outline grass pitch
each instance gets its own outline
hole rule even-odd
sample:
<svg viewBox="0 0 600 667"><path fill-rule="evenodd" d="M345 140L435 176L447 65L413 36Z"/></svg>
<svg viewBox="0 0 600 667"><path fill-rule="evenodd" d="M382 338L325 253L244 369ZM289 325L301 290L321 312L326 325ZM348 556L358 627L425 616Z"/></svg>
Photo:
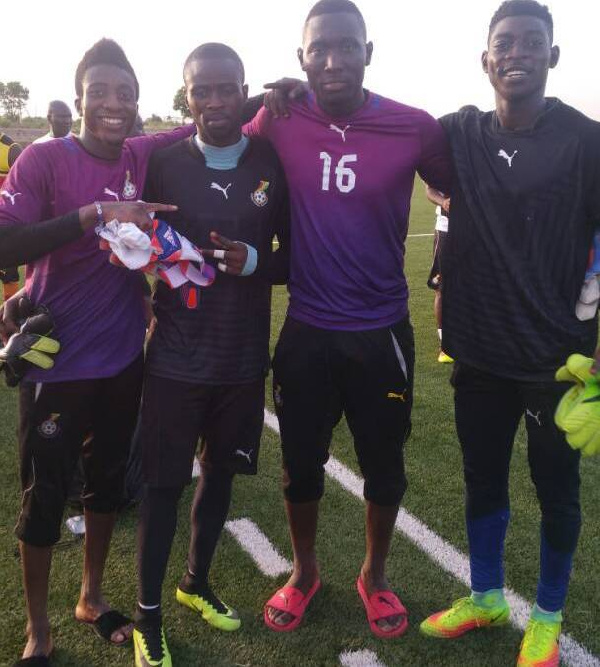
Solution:
<svg viewBox="0 0 600 667"><path fill-rule="evenodd" d="M373 650L384 665L513 665L521 636L511 627L472 634L454 642L442 642L420 637L417 627L422 618L468 592L466 588L441 570L413 545L396 533L389 562L389 578L409 610L411 626L405 637L385 643L371 635L354 584L361 564L364 542L363 505L329 479L320 519L318 547L324 586L311 605L301 628L290 634L274 634L262 624L262 604L287 577L272 580L262 575L229 534L225 533L214 563L212 577L215 590L242 613L242 630L227 635L212 629L174 601L174 591L184 567L189 531L188 515L192 492L188 488L180 506L180 522L163 591L165 625L175 666L331 666L339 664L339 653L364 649ZM411 312L417 344L417 363L413 433L405 451L409 484L404 506L459 550L467 551L463 519L463 485L460 453L454 430L452 397L448 381L450 367L437 364L437 338L432 309L433 295L425 286L431 258L432 237L412 237L407 240L407 272L411 289ZM24 640L25 614L13 527L19 508L16 436L16 393L0 386L0 566L3 608L0 618L0 665L10 665L20 654ZM56 648L52 664L101 667L133 664L133 649L117 649L106 645L72 619L78 593L82 560L81 542L70 542L55 551L49 604ZM565 614L564 630L595 654L600 656L600 637L594 624L600 619L600 579L597 562L600 519L596 510L600 502L600 457L582 462L582 504L584 523ZM515 445L511 478L512 518L506 544L507 584L529 600L534 600L539 557L539 512L528 470L525 443L522 430ZM292 558L281 496L279 440L265 427L259 477L237 479L230 518L252 518L284 556ZM123 611L132 611L135 600L135 510L120 517L106 573L106 595L110 602ZM410 234L430 233L433 228L433 208L425 199L421 185L417 183L413 200ZM358 472L347 427L342 423L336 431L332 453L352 469ZM287 301L285 290L278 288L274 294L273 343L282 325Z"/></svg>

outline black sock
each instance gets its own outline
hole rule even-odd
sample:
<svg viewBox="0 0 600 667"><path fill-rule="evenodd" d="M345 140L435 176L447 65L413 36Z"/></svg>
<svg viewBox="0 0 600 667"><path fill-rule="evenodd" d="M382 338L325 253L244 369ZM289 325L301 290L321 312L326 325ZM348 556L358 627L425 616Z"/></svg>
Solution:
<svg viewBox="0 0 600 667"><path fill-rule="evenodd" d="M182 488L152 489L147 489L140 507L138 530L138 601L145 606L159 605L161 601L162 586L177 522L177 506L183 490ZM140 608L145 614L147 610Z"/></svg>
<svg viewBox="0 0 600 667"><path fill-rule="evenodd" d="M139 603L137 603L134 618L136 626L140 623L161 623L162 619L161 606L153 607L148 609L141 607Z"/></svg>

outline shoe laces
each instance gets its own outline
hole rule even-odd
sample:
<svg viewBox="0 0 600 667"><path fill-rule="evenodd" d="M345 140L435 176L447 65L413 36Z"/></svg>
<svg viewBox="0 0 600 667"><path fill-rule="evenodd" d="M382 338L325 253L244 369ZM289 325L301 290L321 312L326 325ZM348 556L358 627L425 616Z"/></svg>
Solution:
<svg viewBox="0 0 600 667"><path fill-rule="evenodd" d="M523 649L530 655L537 658L544 658L548 651L548 646L555 642L557 637L556 628L556 623L540 621L531 619L528 625L523 643Z"/></svg>
<svg viewBox="0 0 600 667"><path fill-rule="evenodd" d="M454 617L462 618L464 616L471 616L476 606L473 601L470 597L464 597L455 601L452 605L451 609L449 610Z"/></svg>
<svg viewBox="0 0 600 667"><path fill-rule="evenodd" d="M142 637L146 649L152 661L161 661L164 657L164 649L163 645L164 639L162 624L161 619L155 620L144 620L137 623L136 626Z"/></svg>

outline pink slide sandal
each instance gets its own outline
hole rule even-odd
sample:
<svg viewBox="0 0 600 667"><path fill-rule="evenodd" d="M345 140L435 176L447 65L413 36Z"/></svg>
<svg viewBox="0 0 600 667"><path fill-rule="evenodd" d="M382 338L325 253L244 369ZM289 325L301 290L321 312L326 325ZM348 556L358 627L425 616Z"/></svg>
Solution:
<svg viewBox="0 0 600 667"><path fill-rule="evenodd" d="M406 630L408 626L408 615L406 609L398 597L391 591L376 591L368 596L360 575L356 583L357 589L364 605L371 631L378 637L383 638L394 638L403 634ZM404 617L400 625L394 629L387 632L378 627L376 621L398 615Z"/></svg>
<svg viewBox="0 0 600 667"><path fill-rule="evenodd" d="M291 586L285 586L281 588L269 599L265 605L264 614L264 621L267 626L274 631L279 632L284 632L291 631L298 627L302 620L305 611L312 598L320 587L321 583L318 577L306 595L304 595L298 588ZM268 607L270 607L288 613L294 617L287 625L279 625L270 619L268 613Z"/></svg>

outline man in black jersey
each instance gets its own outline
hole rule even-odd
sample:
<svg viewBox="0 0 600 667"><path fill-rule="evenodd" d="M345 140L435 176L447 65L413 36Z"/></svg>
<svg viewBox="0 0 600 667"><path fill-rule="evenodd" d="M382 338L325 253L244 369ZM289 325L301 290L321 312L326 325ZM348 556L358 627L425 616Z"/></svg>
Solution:
<svg viewBox="0 0 600 667"><path fill-rule="evenodd" d="M141 429L147 494L142 504L139 531L139 597L134 635L137 665L171 665L162 627L160 603L162 583L176 525L177 505L185 484L190 483L193 459L199 437L202 441L202 469L193 504L188 567L177 589L177 601L199 613L209 624L222 630L237 630L241 619L210 590L208 576L212 557L228 512L234 473L255 474L263 420L265 380L269 365L269 349L271 285L287 281L289 246L288 237L289 209L287 189L281 165L267 142L242 135L242 112L247 93L242 62L233 50L221 44L204 44L190 53L183 70L188 102L198 134L155 154L149 168L145 196L177 202L177 214L165 217L175 229L203 249L204 256L215 258L218 270L214 285L200 290L187 284L177 290L158 283L154 303L157 325L148 347ZM279 238L279 250L272 252L273 237Z"/></svg>
<svg viewBox="0 0 600 667"><path fill-rule="evenodd" d="M495 91L496 109L489 114L468 106L442 119L454 153L455 181L451 194L449 235L442 260L444 283L443 329L445 350L457 361L453 376L457 430L463 453L467 497L466 512L471 561L471 596L426 619L420 627L425 634L452 639L475 627L495 626L507 621L510 611L503 594L502 548L509 517L508 476L511 451L518 424L525 417L530 468L541 508L541 559L537 598L520 650L518 665L559 665L558 640L572 562L580 530L579 453L571 449L553 421L554 410L569 385L554 382L554 373L573 352L592 355L597 343L597 317L582 322L576 315L576 305L584 280L593 234L600 224L600 125L557 99L544 98L548 70L556 66L560 51L553 43L553 21L548 9L533 0L510 0L499 7L491 21L487 48L481 61Z"/></svg>

